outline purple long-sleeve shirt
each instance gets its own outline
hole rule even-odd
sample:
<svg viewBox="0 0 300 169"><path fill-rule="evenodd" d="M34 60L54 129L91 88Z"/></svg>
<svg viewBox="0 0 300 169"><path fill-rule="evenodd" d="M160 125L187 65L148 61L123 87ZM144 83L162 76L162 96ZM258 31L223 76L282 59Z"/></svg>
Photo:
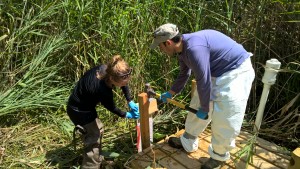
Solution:
<svg viewBox="0 0 300 169"><path fill-rule="evenodd" d="M178 93L182 90L191 74L191 70L194 73L197 84L197 88L201 104L202 111L209 112L209 108L210 96L212 86L211 81L211 77L219 77L224 73L228 71L232 70L236 68L244 62L249 56L248 52L239 44L233 40L229 37L222 33L214 30L204 30L196 32L189 34L183 34L183 49L181 53L178 57L180 68L180 72L171 89L173 92Z"/></svg>

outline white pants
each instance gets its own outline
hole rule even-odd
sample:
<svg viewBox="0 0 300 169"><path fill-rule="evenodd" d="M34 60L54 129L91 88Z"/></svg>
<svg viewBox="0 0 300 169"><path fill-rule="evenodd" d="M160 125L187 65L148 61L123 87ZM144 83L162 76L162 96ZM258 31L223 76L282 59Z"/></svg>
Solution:
<svg viewBox="0 0 300 169"><path fill-rule="evenodd" d="M248 99L254 77L254 70L253 70L250 58L247 59L236 69L225 73L221 76L216 78L212 78L212 88L210 106L209 118L206 120L199 119L194 113L188 113L185 125L185 132L189 134L182 135L180 138L184 148L188 152L192 152L198 150L198 137L212 121L211 125L212 135L211 144L208 151L211 157L220 161L227 161L230 157L229 153L235 146L235 138L239 135L241 128ZM200 103L197 90L195 90L191 101L190 106L196 109L200 108ZM185 135L190 135L195 137L186 138Z"/></svg>

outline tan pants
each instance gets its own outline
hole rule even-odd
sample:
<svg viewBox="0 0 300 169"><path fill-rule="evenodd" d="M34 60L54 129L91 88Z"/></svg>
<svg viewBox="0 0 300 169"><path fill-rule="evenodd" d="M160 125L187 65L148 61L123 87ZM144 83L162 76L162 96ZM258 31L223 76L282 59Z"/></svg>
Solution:
<svg viewBox="0 0 300 169"><path fill-rule="evenodd" d="M82 126L85 130L86 132L83 136L82 134L82 139L84 144L84 148L83 159L81 168L84 169L99 169L103 158L104 157L100 155L101 151L101 139L104 131L102 122L97 118L92 122L83 126Z"/></svg>

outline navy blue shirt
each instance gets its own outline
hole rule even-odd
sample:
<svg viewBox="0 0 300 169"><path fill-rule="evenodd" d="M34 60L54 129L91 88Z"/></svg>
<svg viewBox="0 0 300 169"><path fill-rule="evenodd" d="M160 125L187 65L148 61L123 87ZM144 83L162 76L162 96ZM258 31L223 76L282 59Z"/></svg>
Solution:
<svg viewBox="0 0 300 169"><path fill-rule="evenodd" d="M194 73L197 84L197 88L201 104L202 111L209 112L209 105L211 89L212 88L211 81L211 77L218 77L227 72L231 70L235 69L245 61L250 56L248 52L243 48L243 46L224 34L220 32L213 30L204 30L196 32L189 34L183 34L183 48L182 52L178 57L180 68L180 72L171 89L173 91L177 93L181 91L185 85L192 71Z"/></svg>
<svg viewBox="0 0 300 169"><path fill-rule="evenodd" d="M96 72L98 71L102 73L105 73L106 67L106 65L101 65L93 68L87 71L80 79L77 83L70 97L69 98L68 105L75 107L80 111L93 111L97 105L97 104L101 103L105 108L121 117L125 117L127 113L123 111L116 107L116 106L113 99L113 89L108 86L107 85L104 79L99 80L96 76ZM121 88L124 94L127 101L131 101L130 91L129 90L128 86L122 86Z"/></svg>

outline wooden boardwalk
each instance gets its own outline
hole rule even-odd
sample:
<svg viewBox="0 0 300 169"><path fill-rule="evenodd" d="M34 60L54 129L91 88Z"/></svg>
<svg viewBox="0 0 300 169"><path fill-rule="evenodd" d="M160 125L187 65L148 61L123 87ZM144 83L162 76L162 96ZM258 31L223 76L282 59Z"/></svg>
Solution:
<svg viewBox="0 0 300 169"><path fill-rule="evenodd" d="M199 136L199 147L197 151L192 153L187 153L183 150L175 149L171 147L163 140L153 145L149 148L138 154L132 156L124 166L127 168L140 169L151 168L184 169L200 169L201 163L205 162L209 157L207 150L210 143L211 137L210 131L207 128L206 131ZM286 169L289 163L290 157L282 154L279 148L275 145L269 142L259 138L257 138L253 160L248 166L249 169ZM246 165L245 161L246 157L242 157L241 159L237 159L239 153L247 148L247 143L254 137L250 134L242 131L236 140L236 148L231 151L231 159L226 162L222 169L245 169ZM175 134L175 136L179 136L185 131L182 130Z"/></svg>

